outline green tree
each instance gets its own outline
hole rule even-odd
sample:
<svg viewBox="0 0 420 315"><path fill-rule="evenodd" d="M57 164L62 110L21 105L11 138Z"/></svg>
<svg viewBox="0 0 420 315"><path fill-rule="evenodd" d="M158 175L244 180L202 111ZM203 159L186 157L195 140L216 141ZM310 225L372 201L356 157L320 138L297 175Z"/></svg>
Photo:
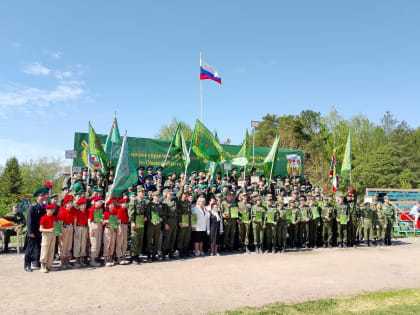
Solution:
<svg viewBox="0 0 420 315"><path fill-rule="evenodd" d="M16 157L12 157L7 160L5 167L0 179L0 190L3 196L9 197L18 194L22 192L22 176L18 161Z"/></svg>
<svg viewBox="0 0 420 315"><path fill-rule="evenodd" d="M174 117L169 125L163 124L158 133L154 136L159 139L171 140L173 137L176 131L179 122L181 125L185 141L189 141L191 140L193 131L189 125L182 121L179 121Z"/></svg>
<svg viewBox="0 0 420 315"><path fill-rule="evenodd" d="M62 159L54 158L49 159L47 158L39 158L41 159L25 161L21 163L22 179L22 193L32 193L38 188L42 186L46 181L50 181L53 186L53 192L60 192L63 185L63 173L69 173Z"/></svg>

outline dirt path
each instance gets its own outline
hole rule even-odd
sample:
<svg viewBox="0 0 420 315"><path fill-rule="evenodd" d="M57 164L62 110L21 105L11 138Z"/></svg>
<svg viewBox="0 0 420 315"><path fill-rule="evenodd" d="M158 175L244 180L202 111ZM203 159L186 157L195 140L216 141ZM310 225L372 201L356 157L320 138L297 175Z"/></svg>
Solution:
<svg viewBox="0 0 420 315"><path fill-rule="evenodd" d="M384 289L420 287L420 238L408 238L396 243L393 247L345 249L323 249L282 254L248 254L198 258L188 260L138 265L118 266L110 268L86 269L60 271L42 274L37 270L29 274L23 271L23 256L14 254L0 255L0 268L2 313L41 313L57 312L62 313L137 313L193 314L220 311L246 306L259 306L267 303L282 302L290 303L333 296L349 295Z"/></svg>

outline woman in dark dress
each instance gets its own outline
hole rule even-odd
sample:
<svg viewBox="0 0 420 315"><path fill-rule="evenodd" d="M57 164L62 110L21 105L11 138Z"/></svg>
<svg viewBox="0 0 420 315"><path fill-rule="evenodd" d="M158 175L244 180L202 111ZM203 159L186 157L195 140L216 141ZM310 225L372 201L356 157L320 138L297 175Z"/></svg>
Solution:
<svg viewBox="0 0 420 315"><path fill-rule="evenodd" d="M207 234L210 238L211 251L210 256L214 256L215 255L219 256L220 255L217 251L219 243L219 237L223 232L223 222L222 218L221 213L219 210L217 203L216 203L212 205L211 209L212 210L207 213Z"/></svg>

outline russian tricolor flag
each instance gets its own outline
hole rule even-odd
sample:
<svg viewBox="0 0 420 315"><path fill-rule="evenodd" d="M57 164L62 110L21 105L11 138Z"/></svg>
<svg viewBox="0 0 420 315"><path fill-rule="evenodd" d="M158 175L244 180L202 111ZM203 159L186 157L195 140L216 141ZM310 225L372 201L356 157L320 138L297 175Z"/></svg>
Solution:
<svg viewBox="0 0 420 315"><path fill-rule="evenodd" d="M221 83L221 77L220 77L215 69L200 59L200 80L202 80L209 79L218 82L220 85Z"/></svg>

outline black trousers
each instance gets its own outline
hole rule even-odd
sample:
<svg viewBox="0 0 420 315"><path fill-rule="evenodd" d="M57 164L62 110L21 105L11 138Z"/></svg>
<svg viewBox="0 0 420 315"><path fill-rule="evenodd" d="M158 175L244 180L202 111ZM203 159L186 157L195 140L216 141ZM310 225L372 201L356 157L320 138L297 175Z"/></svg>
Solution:
<svg viewBox="0 0 420 315"><path fill-rule="evenodd" d="M25 267L29 267L31 266L31 262L32 260L36 263L34 264L40 265L40 258L41 242L42 238L41 237L37 238L34 238L28 237L27 247L26 247L24 259L24 265Z"/></svg>

